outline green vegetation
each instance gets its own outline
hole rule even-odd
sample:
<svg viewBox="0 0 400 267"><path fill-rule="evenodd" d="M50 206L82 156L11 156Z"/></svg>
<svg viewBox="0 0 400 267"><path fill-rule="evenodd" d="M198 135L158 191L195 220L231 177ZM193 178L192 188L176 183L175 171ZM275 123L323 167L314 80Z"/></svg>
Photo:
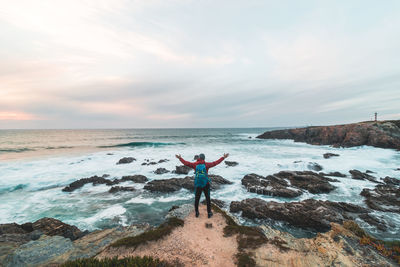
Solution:
<svg viewBox="0 0 400 267"><path fill-rule="evenodd" d="M212 203L212 207L214 211L221 214L225 218L227 225L224 229L224 237L232 236L237 234L238 249L239 251L236 255L237 265L241 267L249 267L256 266L255 260L252 257L251 253L244 251L247 249L255 249L268 242L268 240L259 228L255 227L243 226L236 223L233 219L217 206Z"/></svg>
<svg viewBox="0 0 400 267"><path fill-rule="evenodd" d="M172 217L167 221L162 224L156 228L152 230L147 231L137 236L128 237L120 239L110 245L113 247L119 247L123 246L128 247L132 247L136 248L138 245L143 244L150 241L155 241L160 239L168 235L177 227L181 227L184 225L184 221L176 217Z"/></svg>
<svg viewBox="0 0 400 267"><path fill-rule="evenodd" d="M394 259L400 265L400 240L392 241L383 241L375 238L369 235L362 229L358 225L358 224L353 221L345 221L343 224L344 228L345 228L352 232L357 236L360 237L360 245L367 245L372 247L376 249L381 255Z"/></svg>
<svg viewBox="0 0 400 267"><path fill-rule="evenodd" d="M116 257L112 258L108 258L100 260L92 258L84 259L79 259L67 262L61 265L61 267L128 267L126 266L133 267L173 267L169 263L156 259L147 256L141 257L130 257L119 259Z"/></svg>

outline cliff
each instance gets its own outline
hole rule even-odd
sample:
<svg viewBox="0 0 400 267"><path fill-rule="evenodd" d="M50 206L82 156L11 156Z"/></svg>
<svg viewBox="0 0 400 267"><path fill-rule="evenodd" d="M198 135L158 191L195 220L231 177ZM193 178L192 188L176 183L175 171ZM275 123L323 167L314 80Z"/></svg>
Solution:
<svg viewBox="0 0 400 267"><path fill-rule="evenodd" d="M394 121L380 121L376 122L372 121L340 125L326 126L315 126L302 128L278 130L266 132L258 136L257 138L266 139L291 139L297 142L303 142L315 145L331 145L337 147L350 147L366 145L383 148L400 149L400 120Z"/></svg>

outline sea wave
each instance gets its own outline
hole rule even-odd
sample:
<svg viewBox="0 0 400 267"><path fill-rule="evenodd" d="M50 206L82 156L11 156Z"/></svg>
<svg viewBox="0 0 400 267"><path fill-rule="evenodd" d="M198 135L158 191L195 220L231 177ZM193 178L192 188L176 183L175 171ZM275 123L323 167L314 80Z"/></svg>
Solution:
<svg viewBox="0 0 400 267"><path fill-rule="evenodd" d="M142 147L147 146L156 147L172 145L185 144L183 143L172 143L154 142L130 142L128 143L123 143L114 145L104 146L97 146L100 148L120 147Z"/></svg>
<svg viewBox="0 0 400 267"><path fill-rule="evenodd" d="M17 184L19 185L9 186L11 187L0 188L0 194L13 192L19 190L21 190L27 188L29 184Z"/></svg>

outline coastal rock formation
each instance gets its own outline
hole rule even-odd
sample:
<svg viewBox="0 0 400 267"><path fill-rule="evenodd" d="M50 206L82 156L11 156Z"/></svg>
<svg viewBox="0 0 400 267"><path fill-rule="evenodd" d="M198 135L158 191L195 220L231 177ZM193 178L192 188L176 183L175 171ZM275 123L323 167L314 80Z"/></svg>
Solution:
<svg viewBox="0 0 400 267"><path fill-rule="evenodd" d="M89 178L82 178L74 182L62 189L62 191L67 192L72 192L84 186L85 184L92 183L92 185L105 184L109 186L118 184L122 182L131 181L137 183L144 183L148 181L147 177L143 175L134 175L124 176L120 179L117 179L111 180L104 178L110 176L106 174L101 177L97 176L93 176Z"/></svg>
<svg viewBox="0 0 400 267"><path fill-rule="evenodd" d="M233 161L224 161L227 166L232 166L230 167L236 166L240 163Z"/></svg>
<svg viewBox="0 0 400 267"><path fill-rule="evenodd" d="M132 157L123 157L125 158L121 158L116 164L126 164L130 163L134 161L136 161L136 159Z"/></svg>
<svg viewBox="0 0 400 267"><path fill-rule="evenodd" d="M380 211L393 212L400 213L400 189L399 187L386 184L387 185L377 185L374 190L368 189L363 189L360 194L366 198L365 203L372 209Z"/></svg>
<svg viewBox="0 0 400 267"><path fill-rule="evenodd" d="M180 166L176 166L176 170L172 172L178 174L182 174L187 175L189 172L193 170L193 169L187 166L184 165Z"/></svg>
<svg viewBox="0 0 400 267"><path fill-rule="evenodd" d="M137 190L133 187L127 187L117 186L113 186L109 191L109 193L123 192L132 192Z"/></svg>
<svg viewBox="0 0 400 267"><path fill-rule="evenodd" d="M194 176L187 176L184 178L175 178L155 180L148 182L143 188L152 192L172 192L177 191L183 188L189 190L194 191ZM233 184L229 181L220 176L216 175L209 175L211 182L211 189L215 190L220 188L222 184L223 185L228 184Z"/></svg>
<svg viewBox="0 0 400 267"><path fill-rule="evenodd" d="M344 220L354 219L356 214L368 213L368 210L359 206L342 202L320 201L322 200L309 199L298 202L292 202L280 203L273 201L267 202L261 199L253 198L240 201L232 201L230 205L230 212L242 212L242 216L251 219L271 219L280 221L284 221L294 226L307 229L312 229L323 232L330 230L330 222L343 223Z"/></svg>
<svg viewBox="0 0 400 267"><path fill-rule="evenodd" d="M243 177L242 184L251 192L259 194L291 198L296 197L302 194L301 188L315 194L324 193L328 193L335 189L336 187L330 184L329 181L338 181L323 176L317 173L310 171L283 171L265 177L255 174L250 174Z"/></svg>
<svg viewBox="0 0 400 267"><path fill-rule="evenodd" d="M400 180L398 179L387 176L382 180L385 182L385 183L389 185L400 186Z"/></svg>
<svg viewBox="0 0 400 267"><path fill-rule="evenodd" d="M319 174L323 176L327 176L342 177L346 177L346 174L345 174L338 172L334 172L326 173L320 172Z"/></svg>
<svg viewBox="0 0 400 267"><path fill-rule="evenodd" d="M367 173L368 172L362 173L361 171L355 170L350 170L349 173L351 174L352 178L352 179L361 180L368 180L372 182L378 183L378 181L372 176Z"/></svg>
<svg viewBox="0 0 400 267"><path fill-rule="evenodd" d="M159 168L153 172L156 174L162 174L169 173L169 171L167 169L163 168Z"/></svg>
<svg viewBox="0 0 400 267"><path fill-rule="evenodd" d="M316 171L320 171L324 168L319 164L314 162L309 162L307 166L308 169Z"/></svg>
<svg viewBox="0 0 400 267"><path fill-rule="evenodd" d="M340 154L330 153L326 153L322 155L324 156L323 157L326 159L333 157L338 157L339 155Z"/></svg>
<svg viewBox="0 0 400 267"><path fill-rule="evenodd" d="M351 147L365 145L373 146L383 148L387 148L400 149L400 121L382 121L378 122L363 122L350 124L329 126L315 126L303 128L290 129L270 131L258 136L257 138L266 139L291 139L297 142L303 142L315 145L331 145L335 147Z"/></svg>

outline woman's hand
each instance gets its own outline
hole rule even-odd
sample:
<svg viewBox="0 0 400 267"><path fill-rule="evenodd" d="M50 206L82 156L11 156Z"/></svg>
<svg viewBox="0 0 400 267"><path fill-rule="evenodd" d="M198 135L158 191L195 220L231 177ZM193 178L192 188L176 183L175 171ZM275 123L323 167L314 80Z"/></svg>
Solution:
<svg viewBox="0 0 400 267"><path fill-rule="evenodd" d="M180 159L181 157L181 155L179 154L174 155L176 156L176 158Z"/></svg>
<svg viewBox="0 0 400 267"><path fill-rule="evenodd" d="M226 159L229 155L229 153L226 153L222 156Z"/></svg>

